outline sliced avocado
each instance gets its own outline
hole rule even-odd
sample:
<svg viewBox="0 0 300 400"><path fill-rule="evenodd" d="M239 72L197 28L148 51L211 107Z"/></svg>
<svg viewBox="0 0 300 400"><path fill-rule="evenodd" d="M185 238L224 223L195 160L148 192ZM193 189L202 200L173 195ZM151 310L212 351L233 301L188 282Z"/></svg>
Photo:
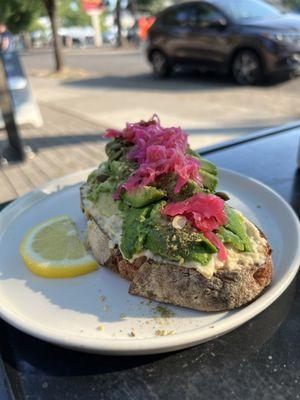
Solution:
<svg viewBox="0 0 300 400"><path fill-rule="evenodd" d="M187 152L190 155L195 158L199 159L200 163L201 161L200 169L204 170L214 175L217 175L218 173L217 167L211 162L205 159L199 154L195 151L189 148Z"/></svg>
<svg viewBox="0 0 300 400"><path fill-rule="evenodd" d="M119 183L126 180L131 174L134 170L134 165L131 163L127 161L120 161L114 160L109 163L108 166L110 176L114 178L119 181Z"/></svg>
<svg viewBox="0 0 300 400"><path fill-rule="evenodd" d="M203 158L196 152L191 149L188 149L187 153L191 155L192 157L197 158L200 162L200 174L202 178L204 187L210 191L210 192L214 192L218 184L218 177L217 179L218 172L217 167L211 162Z"/></svg>
<svg viewBox="0 0 300 400"><path fill-rule="evenodd" d="M161 211L163 207L167 204L167 201L163 200L153 205L150 213L149 220L149 225L156 225L154 224L161 225L163 221L164 224L168 224L169 222L167 219L162 216Z"/></svg>
<svg viewBox="0 0 300 400"><path fill-rule="evenodd" d="M98 169L95 170L90 173L87 179L87 182L91 184L104 182L108 177L109 175L108 166L107 168L108 163L106 162L104 162L99 165Z"/></svg>
<svg viewBox="0 0 300 400"><path fill-rule="evenodd" d="M109 162L105 161L101 163L98 168L98 174L103 175L109 175L108 163Z"/></svg>
<svg viewBox="0 0 300 400"><path fill-rule="evenodd" d="M211 174L216 176L218 175L218 171L216 166L211 162L201 157L200 156L200 161L201 165L200 166L200 170L203 170Z"/></svg>
<svg viewBox="0 0 300 400"><path fill-rule="evenodd" d="M95 170L91 172L88 177L87 180L88 183L92 183L95 182L97 175L97 170Z"/></svg>
<svg viewBox="0 0 300 400"><path fill-rule="evenodd" d="M109 163L109 169L110 175L119 176L121 175L122 170L124 166L124 164L120 161L119 161L114 160Z"/></svg>
<svg viewBox="0 0 300 400"><path fill-rule="evenodd" d="M204 187L208 189L209 191L214 192L217 186L218 182L218 178L214 175L206 171L201 169L200 172L203 182Z"/></svg>
<svg viewBox="0 0 300 400"><path fill-rule="evenodd" d="M145 187L138 188L125 192L123 196L123 199L133 207L137 208L146 206L147 205L162 199L162 198L166 196L166 192L164 191L151 186L143 186Z"/></svg>
<svg viewBox="0 0 300 400"><path fill-rule="evenodd" d="M173 190L168 194L169 196L170 201L174 202L181 201L185 200L200 192L203 192L203 188L199 186L195 181L189 180L184 186L179 193L175 194Z"/></svg>
<svg viewBox="0 0 300 400"><path fill-rule="evenodd" d="M99 194L105 192L110 194L111 197L116 190L118 185L117 181L110 177L111 178L109 178L103 182L97 183L97 181L91 183L91 188L87 196L89 200L93 202L97 202L99 197Z"/></svg>
<svg viewBox="0 0 300 400"><path fill-rule="evenodd" d="M129 260L136 254L140 253L144 248L143 244L146 236L146 231L145 227L147 222L147 217L149 216L151 209L148 207L141 208L132 208L126 213L123 221L122 230L122 237L120 247L121 252L124 258Z"/></svg>
<svg viewBox="0 0 300 400"><path fill-rule="evenodd" d="M175 174L171 173L161 177L156 181L157 187L166 191L168 199L171 202L182 201L200 192L208 192L204 187L200 187L195 181L189 180L183 187L179 193L174 193L174 189L178 180L178 178Z"/></svg>
<svg viewBox="0 0 300 400"><path fill-rule="evenodd" d="M225 228L236 234L242 241L244 245L244 251L251 252L252 248L251 243L247 235L244 221L242 217L232 208L226 205L225 206L225 211L228 218L227 225L226 223Z"/></svg>
<svg viewBox="0 0 300 400"><path fill-rule="evenodd" d="M217 252L217 250L214 245L204 237L204 235L192 229L188 224L180 230L173 228L172 224L170 219L161 215L161 208L164 204L164 201L154 206L148 219L147 236L145 242L145 248L149 249L152 253L173 261L181 263L185 261L194 261L199 262L203 265L207 264L211 258L211 254Z"/></svg>
<svg viewBox="0 0 300 400"><path fill-rule="evenodd" d="M107 143L105 147L105 151L110 161L124 159L125 157L132 148L132 144L123 140L117 138Z"/></svg>
<svg viewBox="0 0 300 400"><path fill-rule="evenodd" d="M197 152L193 150L189 147L187 150L187 154L189 154L191 156L195 158L199 158L197 159L201 160L201 156Z"/></svg>
<svg viewBox="0 0 300 400"><path fill-rule="evenodd" d="M130 260L134 255L146 250L150 250L153 254L168 260L180 263L187 261L195 261L205 265L210 261L212 254L217 252L216 247L201 233L194 229L188 224L180 230L176 229L172 226L171 219L161 214L161 208L165 205L165 201L161 201L153 206L152 205L141 208L130 208L125 215L123 222L123 227L122 238L120 247L123 257Z"/></svg>
<svg viewBox="0 0 300 400"><path fill-rule="evenodd" d="M241 251L244 251L245 247L243 242L241 238L237 235L231 231L223 227L220 227L218 230L217 234L220 239L221 239L223 243L228 243L230 244L237 249Z"/></svg>
<svg viewBox="0 0 300 400"><path fill-rule="evenodd" d="M213 252L208 252L206 247L204 246L197 246L197 249L194 249L197 251L189 251L189 255L186 257L186 261L190 261L199 263L202 265L206 265L211 260Z"/></svg>
<svg viewBox="0 0 300 400"><path fill-rule="evenodd" d="M97 207L98 208L100 214L105 217L111 217L112 215L116 215L120 214L120 212L117 203L112 198L112 194L107 192L101 192L98 194Z"/></svg>
<svg viewBox="0 0 300 400"><path fill-rule="evenodd" d="M181 263L187 261L194 261L199 262L203 265L207 264L211 258L211 254L217 252L217 249L200 233L195 232L191 233L190 229L175 230L170 223L167 225L155 225L148 229L147 230L147 235L145 243L145 247L155 254L169 260Z"/></svg>

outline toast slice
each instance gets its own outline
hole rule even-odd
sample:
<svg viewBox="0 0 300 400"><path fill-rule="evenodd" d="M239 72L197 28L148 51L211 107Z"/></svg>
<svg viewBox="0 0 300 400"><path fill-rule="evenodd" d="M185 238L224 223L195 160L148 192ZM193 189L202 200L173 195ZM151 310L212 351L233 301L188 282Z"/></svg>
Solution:
<svg viewBox="0 0 300 400"><path fill-rule="evenodd" d="M94 256L100 265L104 265L120 275L121 277L130 281L129 293L157 301L185 307L201 311L225 311L246 305L256 299L267 286L272 282L273 265L271 255L271 249L263 233L259 231L259 235L262 239L264 258L263 262L244 265L235 264L235 268L220 268L209 279L194 268L187 268L180 265L163 260L152 259L146 256L137 257L132 263L124 259L117 244L111 243L111 238L108 231L105 231L105 224L102 217L98 214L97 209L93 207L87 197L90 185L86 184L81 187L81 206L88 220L87 241Z"/></svg>

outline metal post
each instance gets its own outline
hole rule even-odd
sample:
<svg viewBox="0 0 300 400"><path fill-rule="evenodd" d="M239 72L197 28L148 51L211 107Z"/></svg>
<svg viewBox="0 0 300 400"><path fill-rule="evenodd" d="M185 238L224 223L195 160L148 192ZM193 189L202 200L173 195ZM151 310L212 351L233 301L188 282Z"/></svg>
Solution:
<svg viewBox="0 0 300 400"><path fill-rule="evenodd" d="M5 67L5 63L4 54L0 52L0 60L1 58L0 67L0 107L8 137L8 141L9 145L6 149L2 157L2 163L6 163L5 159L8 159L10 161L23 161L26 157L24 149L20 135L15 121L14 112L14 107L7 81L7 75Z"/></svg>

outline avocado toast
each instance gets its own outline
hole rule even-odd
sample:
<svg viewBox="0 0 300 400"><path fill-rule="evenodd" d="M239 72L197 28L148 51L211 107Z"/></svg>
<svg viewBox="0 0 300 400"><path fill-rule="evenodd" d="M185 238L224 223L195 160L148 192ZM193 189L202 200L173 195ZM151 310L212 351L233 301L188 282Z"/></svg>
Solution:
<svg viewBox="0 0 300 400"><path fill-rule="evenodd" d="M216 167L189 148L186 134L179 128L163 128L155 115L150 121L128 124L122 131L108 130L105 136L112 139L105 147L108 159L89 175L87 182L81 188L81 206L88 221L87 236L89 246L98 262L113 270L131 282L129 293L160 301L203 311L217 311L233 309L253 301L271 281L273 268L270 247L263 233L241 213L226 204L226 194L216 192L218 181Z"/></svg>

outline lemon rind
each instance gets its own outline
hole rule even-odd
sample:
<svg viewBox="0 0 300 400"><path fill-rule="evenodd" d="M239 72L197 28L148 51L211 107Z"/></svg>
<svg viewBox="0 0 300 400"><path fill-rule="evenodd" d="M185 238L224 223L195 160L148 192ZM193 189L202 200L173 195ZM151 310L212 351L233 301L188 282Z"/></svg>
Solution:
<svg viewBox="0 0 300 400"><path fill-rule="evenodd" d="M58 262L52 262L43 258L32 250L30 247L32 237L36 234L43 228L57 221L61 221L66 219L70 220L69 216L65 214L49 219L31 228L25 235L20 245L20 253L28 269L36 275L46 278L68 278L80 276L97 270L99 265L97 263L88 252L83 258L76 260L65 259Z"/></svg>

